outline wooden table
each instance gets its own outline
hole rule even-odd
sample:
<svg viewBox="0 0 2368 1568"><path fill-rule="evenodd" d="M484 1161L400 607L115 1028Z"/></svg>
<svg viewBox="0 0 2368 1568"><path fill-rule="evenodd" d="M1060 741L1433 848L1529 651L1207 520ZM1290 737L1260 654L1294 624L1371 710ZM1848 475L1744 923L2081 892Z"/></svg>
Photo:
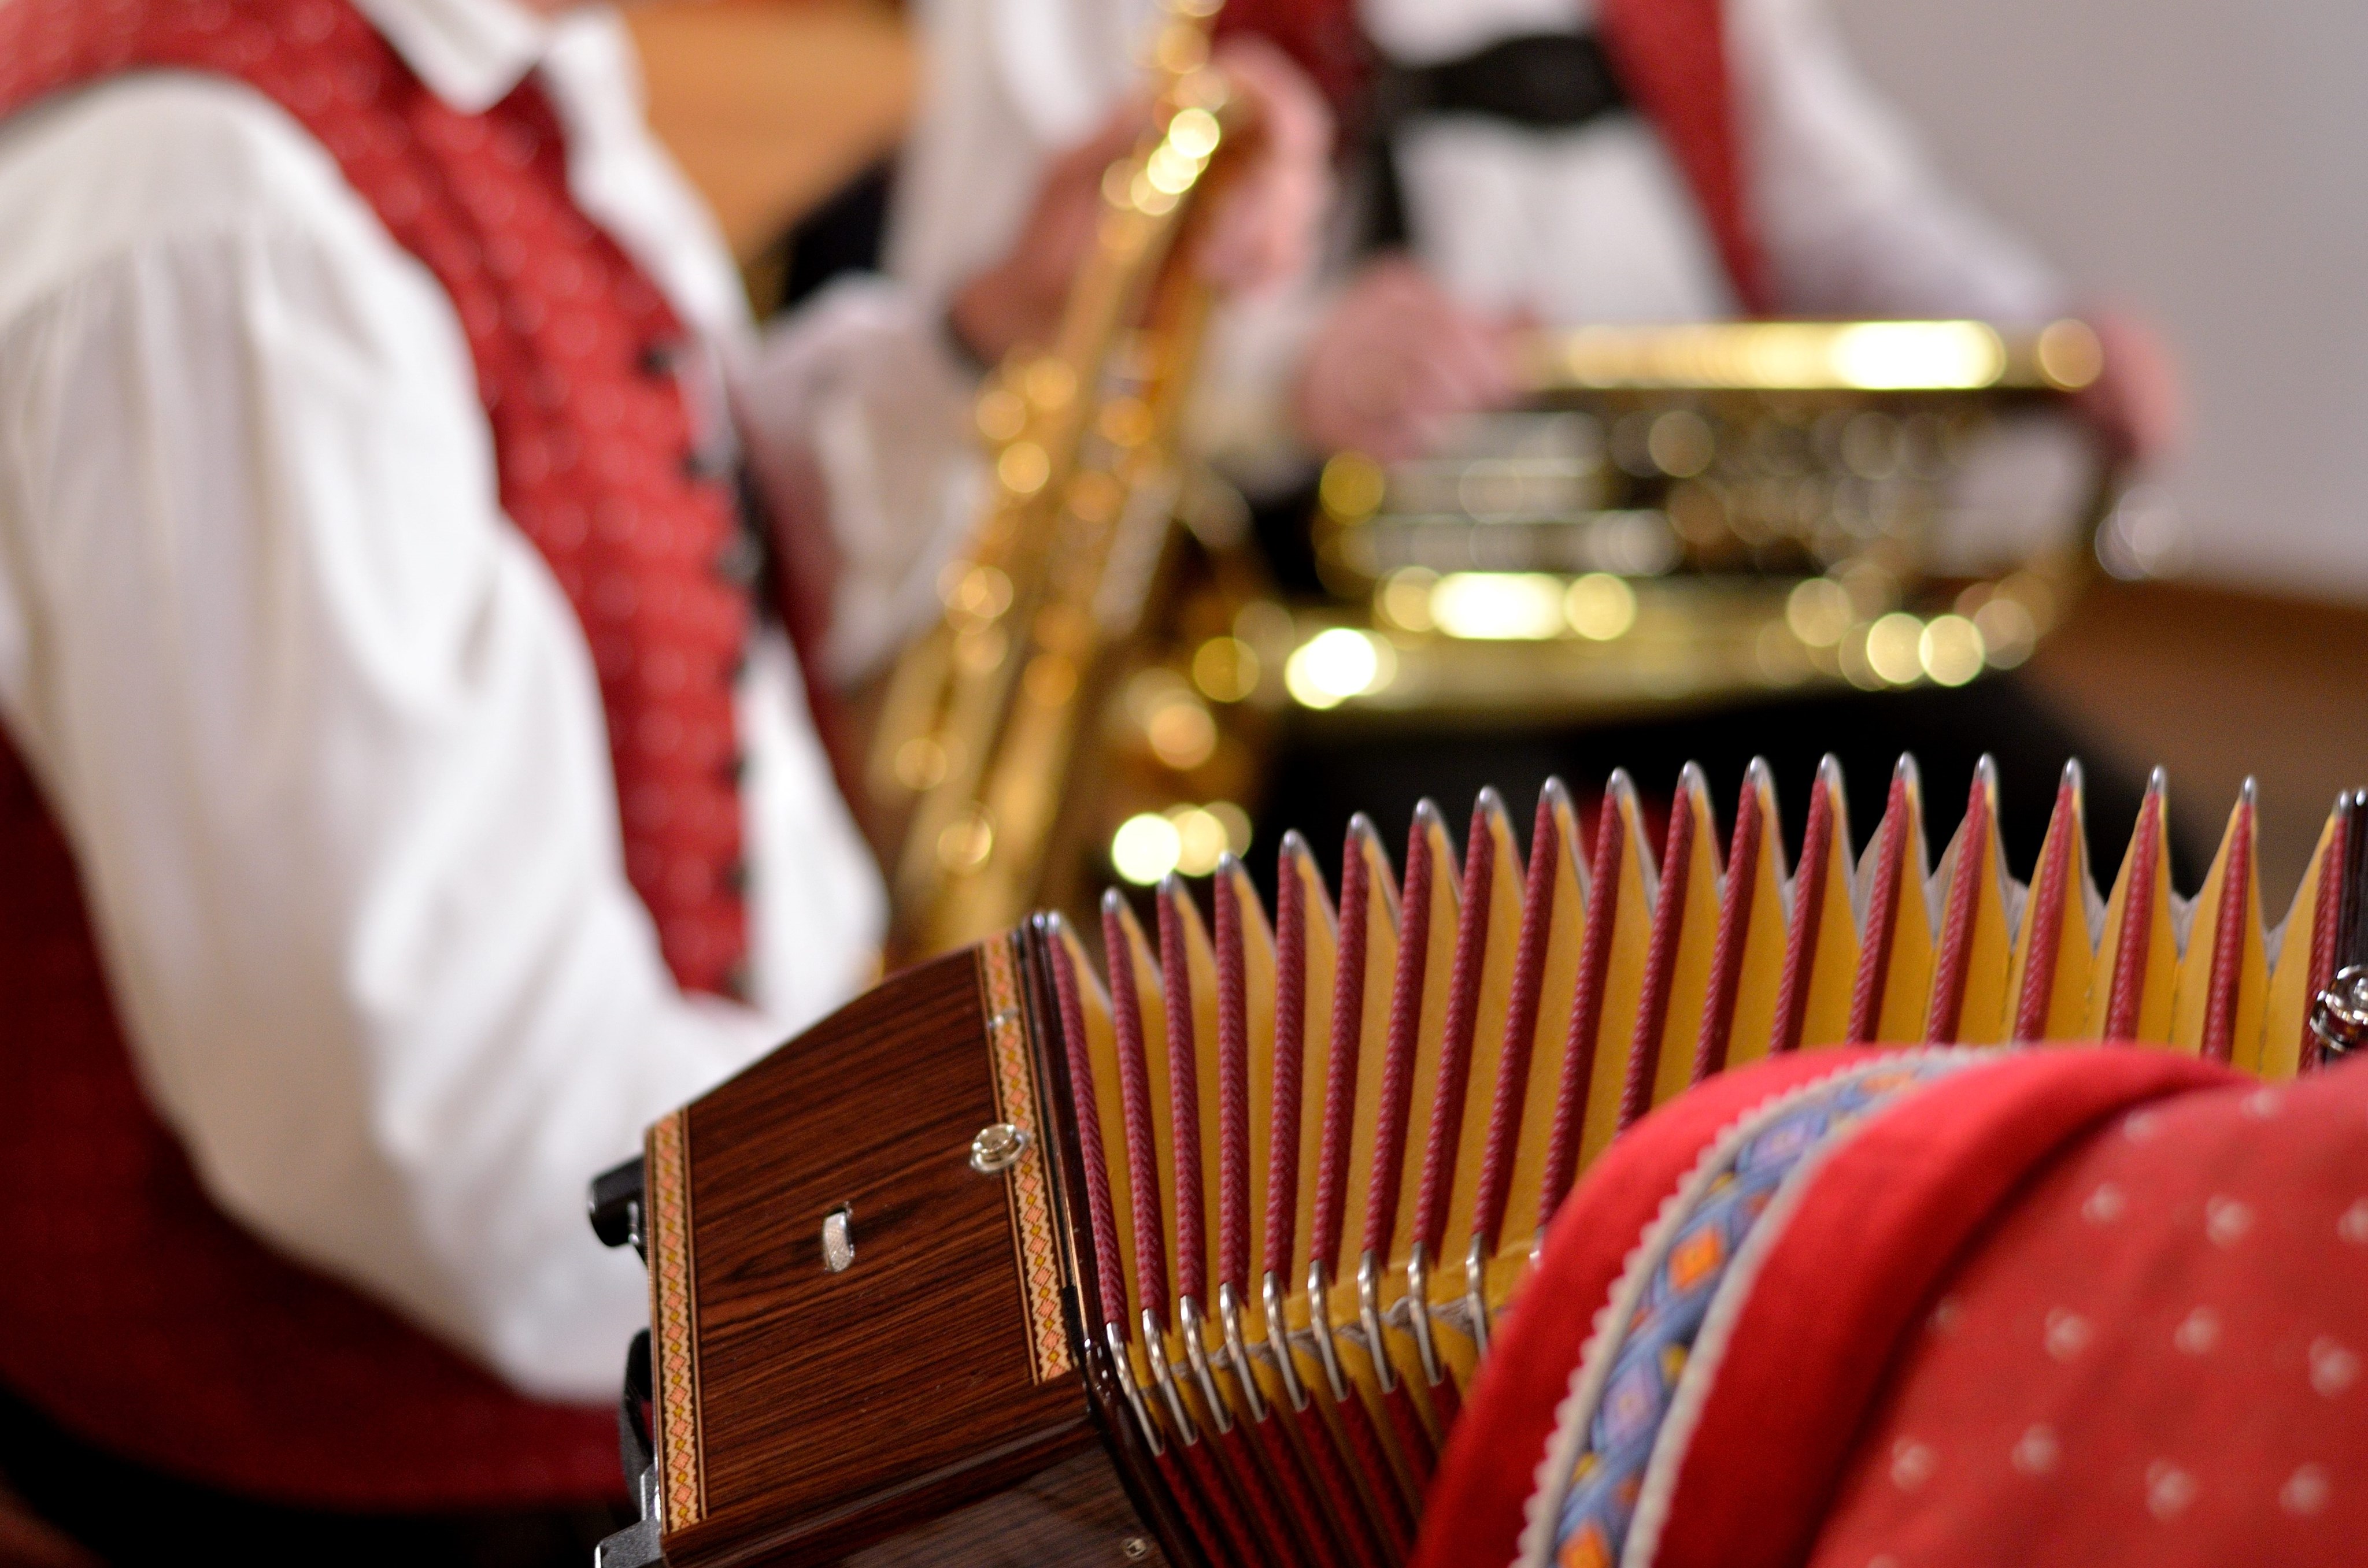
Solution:
<svg viewBox="0 0 2368 1568"><path fill-rule="evenodd" d="M2174 795L2214 814L2231 809L2246 776L2257 778L2260 792L2260 881L2266 919L2282 920L2337 791L2368 786L2368 608L2283 599L2198 585L2105 583L2089 591L2027 668L2032 682L2071 715L2081 731L2129 766L2162 765Z"/></svg>

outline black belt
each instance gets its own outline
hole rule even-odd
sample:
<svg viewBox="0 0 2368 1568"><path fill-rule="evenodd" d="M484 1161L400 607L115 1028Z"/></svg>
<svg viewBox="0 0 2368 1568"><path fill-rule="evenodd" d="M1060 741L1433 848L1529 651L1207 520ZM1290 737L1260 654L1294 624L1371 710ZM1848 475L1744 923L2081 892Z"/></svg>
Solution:
<svg viewBox="0 0 2368 1568"><path fill-rule="evenodd" d="M1407 237L1404 196L1393 153L1394 133L1408 120L1434 115L1472 115L1532 130L1572 130L1633 106L1599 39L1592 34L1553 33L1506 39L1467 56L1418 68L1384 65L1374 84L1368 139L1378 165L1379 187L1369 236L1373 249L1403 244Z"/></svg>
<svg viewBox="0 0 2368 1568"><path fill-rule="evenodd" d="M1598 38L1591 34L1560 33L1505 39L1468 56L1419 68L1387 67L1379 85L1381 115L1393 121L1421 114L1452 113L1481 115L1533 129L1571 129L1628 106L1630 101Z"/></svg>

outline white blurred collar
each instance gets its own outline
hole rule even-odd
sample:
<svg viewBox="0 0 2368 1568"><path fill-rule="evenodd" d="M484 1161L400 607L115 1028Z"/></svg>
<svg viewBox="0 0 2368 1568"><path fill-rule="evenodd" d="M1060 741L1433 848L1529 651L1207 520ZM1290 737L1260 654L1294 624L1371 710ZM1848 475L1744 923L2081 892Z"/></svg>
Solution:
<svg viewBox="0 0 2368 1568"><path fill-rule="evenodd" d="M353 0L359 10L439 100L460 114L480 115L508 96L541 62L552 40L553 23L511 0Z"/></svg>

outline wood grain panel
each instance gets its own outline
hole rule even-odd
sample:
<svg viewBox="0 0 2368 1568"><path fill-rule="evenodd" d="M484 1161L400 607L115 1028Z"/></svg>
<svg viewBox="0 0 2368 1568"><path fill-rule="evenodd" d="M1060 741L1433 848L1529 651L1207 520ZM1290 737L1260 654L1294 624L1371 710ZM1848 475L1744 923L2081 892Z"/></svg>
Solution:
<svg viewBox="0 0 2368 1568"><path fill-rule="evenodd" d="M1075 1376L1035 1386L1003 1178L979 1176L967 1165L971 1138L996 1117L975 951L963 951L897 976L691 1107L689 1135L699 1335L699 1419L706 1465L707 1517L665 1543L677 1568L795 1554L805 1562L854 1548L1030 1474L1094 1440L1086 1397ZM823 1218L839 1203L852 1205L856 1251L853 1267L834 1276L821 1263Z"/></svg>

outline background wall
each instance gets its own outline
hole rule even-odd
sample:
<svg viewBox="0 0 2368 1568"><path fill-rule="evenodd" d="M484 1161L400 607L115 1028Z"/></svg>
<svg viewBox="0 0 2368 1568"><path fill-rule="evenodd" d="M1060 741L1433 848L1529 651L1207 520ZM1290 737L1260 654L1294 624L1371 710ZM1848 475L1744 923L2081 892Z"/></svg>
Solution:
<svg viewBox="0 0 2368 1568"><path fill-rule="evenodd" d="M2144 310L2184 361L2193 435L2184 457L2163 476L2189 539L2193 575L2368 602L2368 6L2345 0L1831 0L1864 68L1917 122L1938 162L2049 254L2082 291Z"/></svg>

